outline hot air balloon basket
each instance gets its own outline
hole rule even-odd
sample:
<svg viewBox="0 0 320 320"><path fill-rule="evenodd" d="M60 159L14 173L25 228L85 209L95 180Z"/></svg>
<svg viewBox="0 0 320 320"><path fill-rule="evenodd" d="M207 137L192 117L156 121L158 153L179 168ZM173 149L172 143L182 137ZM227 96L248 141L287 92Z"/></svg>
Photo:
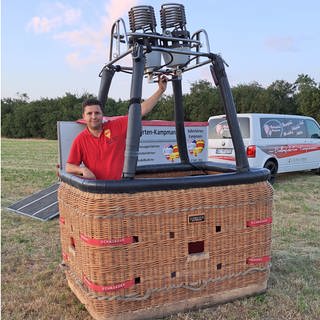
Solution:
<svg viewBox="0 0 320 320"><path fill-rule="evenodd" d="M197 308L201 308L264 292L267 287L270 265L272 207L273 189L267 181L215 186L203 186L165 189L153 188L149 191L109 193L93 192L84 191L66 182L61 182L58 192L63 266L69 286L78 298L85 306L94 319L148 319Z"/></svg>

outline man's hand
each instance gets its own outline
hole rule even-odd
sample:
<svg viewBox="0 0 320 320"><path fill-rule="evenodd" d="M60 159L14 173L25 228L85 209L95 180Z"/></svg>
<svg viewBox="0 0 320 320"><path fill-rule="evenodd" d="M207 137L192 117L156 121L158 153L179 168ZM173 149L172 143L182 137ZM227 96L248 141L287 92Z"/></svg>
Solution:
<svg viewBox="0 0 320 320"><path fill-rule="evenodd" d="M66 163L66 172L72 174L79 176L82 176L83 178L90 179L96 179L96 178L92 171L86 167L84 167L77 165L69 163Z"/></svg>
<svg viewBox="0 0 320 320"><path fill-rule="evenodd" d="M158 79L158 83L159 89L160 89L162 93L166 91L167 85L168 80L166 76L164 75L160 76L159 74Z"/></svg>
<svg viewBox="0 0 320 320"><path fill-rule="evenodd" d="M95 175L93 174L91 170L90 170L86 167L82 167L81 170L82 170L82 174L83 178L90 179L96 179Z"/></svg>

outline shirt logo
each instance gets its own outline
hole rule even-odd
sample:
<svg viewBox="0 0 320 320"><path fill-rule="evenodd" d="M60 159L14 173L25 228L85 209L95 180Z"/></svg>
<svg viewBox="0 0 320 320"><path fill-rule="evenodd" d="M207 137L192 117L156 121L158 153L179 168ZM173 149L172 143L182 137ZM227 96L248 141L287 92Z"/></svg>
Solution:
<svg viewBox="0 0 320 320"><path fill-rule="evenodd" d="M110 129L106 129L105 131L104 129L104 134L106 138L110 139L111 137L111 130Z"/></svg>

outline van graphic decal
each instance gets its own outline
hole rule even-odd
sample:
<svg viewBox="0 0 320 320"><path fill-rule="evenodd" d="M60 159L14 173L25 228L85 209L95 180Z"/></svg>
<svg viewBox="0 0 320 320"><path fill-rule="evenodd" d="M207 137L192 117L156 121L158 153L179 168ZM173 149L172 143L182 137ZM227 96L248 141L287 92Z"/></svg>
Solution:
<svg viewBox="0 0 320 320"><path fill-rule="evenodd" d="M215 125L215 130L217 135L222 138L226 137L230 137L230 133L229 128L227 121L228 120L222 120L221 122L217 123L216 127Z"/></svg>
<svg viewBox="0 0 320 320"><path fill-rule="evenodd" d="M260 149L264 152L270 155L274 156L278 158L282 158L289 157L293 156L310 152L319 151L320 149L320 143L319 145L311 144L294 144L290 145L277 145L263 146L259 146Z"/></svg>
<svg viewBox="0 0 320 320"><path fill-rule="evenodd" d="M268 120L263 126L264 134L265 132L266 137L270 137L275 136L280 137L282 136L283 128L283 127L280 121L276 120Z"/></svg>
<svg viewBox="0 0 320 320"><path fill-rule="evenodd" d="M277 158L283 158L290 157L294 156L311 152L320 151L320 143L319 145L311 144L295 144L291 145L280 145L260 146L256 146L259 148L264 152L268 154ZM224 155L209 155L208 158L212 160L213 160L235 161L236 160L234 156Z"/></svg>
<svg viewBox="0 0 320 320"><path fill-rule="evenodd" d="M216 155L209 155L208 158L211 159L223 160L230 161L234 161L236 160L234 156L217 155Z"/></svg>
<svg viewBox="0 0 320 320"><path fill-rule="evenodd" d="M306 129L304 121L300 119L290 119L284 118L285 119L260 118L261 128L261 134L262 138L288 138L286 137L295 138L306 138Z"/></svg>

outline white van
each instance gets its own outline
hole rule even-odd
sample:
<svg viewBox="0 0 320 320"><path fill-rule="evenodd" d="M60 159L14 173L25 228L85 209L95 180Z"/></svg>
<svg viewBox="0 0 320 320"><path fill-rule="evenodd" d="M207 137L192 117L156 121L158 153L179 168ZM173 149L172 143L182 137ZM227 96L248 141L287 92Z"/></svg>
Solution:
<svg viewBox="0 0 320 320"><path fill-rule="evenodd" d="M274 181L275 174L279 173L306 170L316 170L319 174L320 168L320 126L313 118L304 116L273 114L259 114L250 113L246 114L238 114L237 116L250 167L255 168L259 168L264 167L269 169L271 173L270 183ZM226 163L235 163L235 154L227 121L225 115L215 116L209 118L208 139L208 160Z"/></svg>

